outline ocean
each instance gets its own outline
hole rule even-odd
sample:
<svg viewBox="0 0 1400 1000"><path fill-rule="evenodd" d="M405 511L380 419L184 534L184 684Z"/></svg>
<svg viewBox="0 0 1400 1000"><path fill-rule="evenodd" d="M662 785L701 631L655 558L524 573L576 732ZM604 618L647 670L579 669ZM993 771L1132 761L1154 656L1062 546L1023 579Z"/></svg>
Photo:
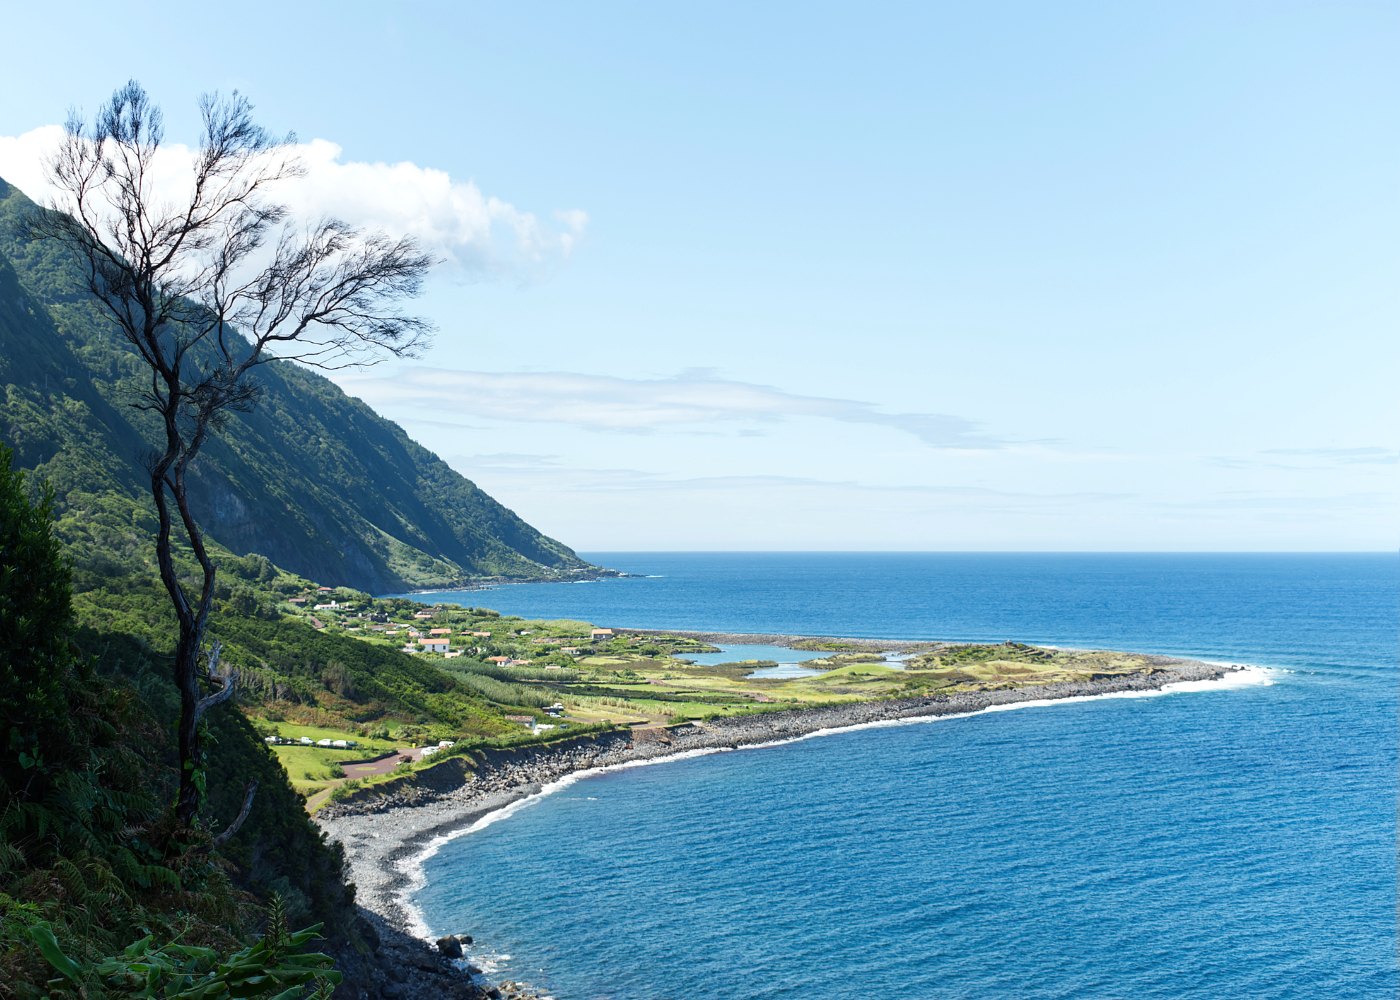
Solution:
<svg viewBox="0 0 1400 1000"><path fill-rule="evenodd" d="M518 585L435 597L531 617L585 619L600 625L921 639L1006 640L1163 653L1268 667L1267 683L1147 697L1098 699L902 726L859 729L772 747L666 761L575 780L469 835L450 841L425 861L416 904L431 931L471 933L493 977L526 979L566 1000L740 998L1396 997L1397 613L1400 608L1400 561L1394 555L804 554L589 553L586 558L637 576L585 584Z"/></svg>

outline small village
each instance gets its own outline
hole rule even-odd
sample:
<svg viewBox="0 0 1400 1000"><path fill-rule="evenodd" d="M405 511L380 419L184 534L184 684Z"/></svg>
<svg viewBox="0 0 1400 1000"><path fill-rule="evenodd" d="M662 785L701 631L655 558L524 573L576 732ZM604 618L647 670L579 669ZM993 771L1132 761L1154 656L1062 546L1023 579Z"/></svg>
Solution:
<svg viewBox="0 0 1400 1000"><path fill-rule="evenodd" d="M506 741L544 738L559 730L616 723L644 726L669 721L668 712L648 714L644 704L634 703L625 690L569 698L565 691L581 679L597 680L598 668L610 668L608 680L631 680L628 662L662 660L688 652L715 651L715 647L687 638L632 634L579 621L526 621L486 609L424 604L402 598L375 598L351 589L320 586L287 597L278 609L323 633L338 634L424 660L499 704L516 705L502 716L518 735ZM308 808L316 808L340 785L380 778L428 761L457 745L458 739L420 739L413 726L381 726L355 731L340 725L308 725L282 719L254 719L296 786L308 796Z"/></svg>
<svg viewBox="0 0 1400 1000"><path fill-rule="evenodd" d="M512 746L623 726L638 740L666 739L667 727L761 712L1096 677L1143 668L1141 657L1085 651L1053 651L1009 642L996 645L905 643L898 650L855 640L806 640L823 654L804 663L801 671L774 676L764 672L773 662L754 660L700 664L693 654L718 652L720 648L690 636L635 631L572 620L528 620L481 608L422 603L408 598L378 598L348 589L304 585L284 593L278 610L325 635L345 637L378 649L379 655L406 656L434 669L426 673L476 705L472 726L456 728L441 721L430 724L367 709L362 700L341 698L330 683L314 690L314 704L270 701L249 716L313 811L334 796L442 758L488 746Z"/></svg>

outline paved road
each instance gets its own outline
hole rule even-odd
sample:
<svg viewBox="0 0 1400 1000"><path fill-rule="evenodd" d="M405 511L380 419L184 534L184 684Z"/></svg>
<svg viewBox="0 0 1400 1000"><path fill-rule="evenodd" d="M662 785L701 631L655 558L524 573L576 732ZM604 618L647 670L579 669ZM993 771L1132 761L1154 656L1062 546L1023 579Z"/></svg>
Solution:
<svg viewBox="0 0 1400 1000"><path fill-rule="evenodd" d="M394 770L402 760L406 757L414 761L420 760L423 753L423 748L402 748L379 760L367 763L343 764L342 766L347 778L361 778L388 773Z"/></svg>

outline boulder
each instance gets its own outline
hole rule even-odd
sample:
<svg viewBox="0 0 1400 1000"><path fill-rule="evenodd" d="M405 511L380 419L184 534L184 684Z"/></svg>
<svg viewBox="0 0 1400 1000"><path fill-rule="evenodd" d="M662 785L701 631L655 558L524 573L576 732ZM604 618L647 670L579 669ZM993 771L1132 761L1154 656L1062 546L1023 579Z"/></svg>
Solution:
<svg viewBox="0 0 1400 1000"><path fill-rule="evenodd" d="M457 937L451 935L447 935L438 939L436 944L440 953L445 957L452 959L457 959L463 957L463 952L461 944Z"/></svg>

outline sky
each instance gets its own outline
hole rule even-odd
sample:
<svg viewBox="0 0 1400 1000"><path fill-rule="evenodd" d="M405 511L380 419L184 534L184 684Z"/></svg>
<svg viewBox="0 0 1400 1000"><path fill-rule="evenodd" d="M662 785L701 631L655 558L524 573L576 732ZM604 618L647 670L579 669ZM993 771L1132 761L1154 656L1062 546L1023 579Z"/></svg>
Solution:
<svg viewBox="0 0 1400 1000"><path fill-rule="evenodd" d="M199 93L241 91L270 130L295 133L309 175L287 198L295 210L418 237L441 260L417 305L438 331L421 358L335 375L335 379L541 530L584 552L658 550L979 550L1118 551L1395 550L1400 493L1400 309L1400 6L1390 0L951 3L253 3L236 6L144 3L135 17L112 18L110 4L24 5L5 14L10 43L0 73L0 176L42 197L41 158L71 108L92 110L132 77L164 108L170 147L197 141Z"/></svg>

